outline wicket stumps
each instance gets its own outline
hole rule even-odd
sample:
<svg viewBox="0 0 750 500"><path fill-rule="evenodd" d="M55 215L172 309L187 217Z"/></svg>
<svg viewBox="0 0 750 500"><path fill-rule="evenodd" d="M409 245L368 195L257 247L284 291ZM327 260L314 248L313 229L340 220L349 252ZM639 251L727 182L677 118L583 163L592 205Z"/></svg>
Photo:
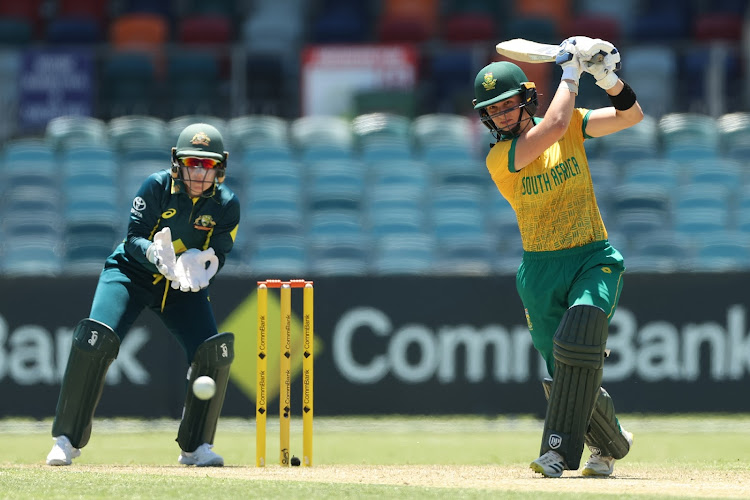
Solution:
<svg viewBox="0 0 750 500"><path fill-rule="evenodd" d="M279 363L280 367L279 388L280 456L280 464L287 467L290 463L291 370L291 305L292 289L303 288L303 324L302 328L303 346L302 377L303 392L302 397L303 446L302 466L312 466L313 428L313 337L314 316L313 299L314 295L313 282L302 279L295 279L287 281L274 280L257 281L257 344L256 379L256 467L264 467L266 462L267 372L268 344L267 340L268 288L279 288L280 312L280 344Z"/></svg>

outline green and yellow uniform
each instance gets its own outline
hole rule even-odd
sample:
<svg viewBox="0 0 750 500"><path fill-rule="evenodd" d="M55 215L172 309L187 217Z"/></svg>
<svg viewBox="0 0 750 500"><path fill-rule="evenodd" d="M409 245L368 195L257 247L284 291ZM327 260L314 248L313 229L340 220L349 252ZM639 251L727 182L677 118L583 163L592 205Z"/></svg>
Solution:
<svg viewBox="0 0 750 500"><path fill-rule="evenodd" d="M589 110L579 108L574 110L569 126L563 137L540 156L519 171L515 171L514 162L516 138L500 141L491 148L486 160L489 172L500 192L515 210L524 250L522 261L517 274L517 288L523 303L534 346L545 359L549 373L553 375L554 361L552 354L554 335L566 310L573 305L591 305L601 308L610 320L615 311L622 287L622 275L625 269L622 256L608 241L608 235L597 205L584 145ZM534 118L535 123L541 122L541 118Z"/></svg>

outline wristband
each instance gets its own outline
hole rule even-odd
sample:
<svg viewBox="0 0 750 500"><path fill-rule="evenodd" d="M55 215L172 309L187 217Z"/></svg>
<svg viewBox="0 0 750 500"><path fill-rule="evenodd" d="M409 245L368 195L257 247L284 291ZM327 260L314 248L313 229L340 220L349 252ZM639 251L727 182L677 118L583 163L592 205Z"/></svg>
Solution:
<svg viewBox="0 0 750 500"><path fill-rule="evenodd" d="M607 93L609 99L615 109L623 111L630 109L637 101L636 95L632 89L627 83L623 81L624 86L620 93L614 96Z"/></svg>

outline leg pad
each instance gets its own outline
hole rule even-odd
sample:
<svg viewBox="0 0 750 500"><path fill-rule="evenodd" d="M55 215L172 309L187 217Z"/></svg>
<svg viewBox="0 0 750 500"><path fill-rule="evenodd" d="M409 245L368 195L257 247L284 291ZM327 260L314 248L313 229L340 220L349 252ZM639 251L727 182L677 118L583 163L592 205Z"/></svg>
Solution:
<svg viewBox="0 0 750 500"><path fill-rule="evenodd" d="M193 361L188 371L188 383L185 404L181 423L178 433L177 442L183 451L192 452L203 443L213 444L217 423L224 401L231 365L234 358L233 342L235 336L231 333L220 333L206 340L198 347ZM213 378L216 384L216 393L210 400L200 400L192 393L192 383L199 377L204 375Z"/></svg>
<svg viewBox="0 0 750 500"><path fill-rule="evenodd" d="M616 416L613 402L609 394L604 388L600 388L600 392L596 402L589 426L584 438L587 445L591 448L598 448L602 456L610 456L616 459L623 459L629 451L630 445L621 432L619 422ZM552 379L546 378L542 382L546 397L548 400L552 386Z"/></svg>
<svg viewBox="0 0 750 500"><path fill-rule="evenodd" d="M555 359L554 374L545 421L545 425L540 455L552 450L556 451L563 456L569 469L574 470L579 467L584 444L584 438L600 389L608 328L608 320L603 310L594 306L581 305L568 308L562 319L554 338L553 354Z"/></svg>
<svg viewBox="0 0 750 500"><path fill-rule="evenodd" d="M52 436L66 435L75 449L86 445L90 437L94 412L99 401L103 390L106 374L110 365L118 355L120 343L118 336L106 325L91 319L83 319L76 327L58 401L52 429Z"/></svg>

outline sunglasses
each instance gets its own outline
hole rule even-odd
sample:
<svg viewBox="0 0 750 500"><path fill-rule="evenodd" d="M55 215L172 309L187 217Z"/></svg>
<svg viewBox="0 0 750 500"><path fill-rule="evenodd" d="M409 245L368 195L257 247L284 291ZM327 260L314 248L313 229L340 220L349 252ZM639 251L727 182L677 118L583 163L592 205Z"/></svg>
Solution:
<svg viewBox="0 0 750 500"><path fill-rule="evenodd" d="M208 158L185 157L178 160L182 166L191 167L198 167L206 169L212 169L217 167L221 165L222 161L214 159Z"/></svg>

